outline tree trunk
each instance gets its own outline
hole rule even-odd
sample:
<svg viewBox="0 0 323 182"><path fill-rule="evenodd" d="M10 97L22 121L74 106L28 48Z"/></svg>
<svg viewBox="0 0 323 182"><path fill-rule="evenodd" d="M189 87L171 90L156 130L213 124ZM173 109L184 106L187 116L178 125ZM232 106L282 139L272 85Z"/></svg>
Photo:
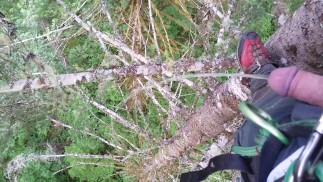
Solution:
<svg viewBox="0 0 323 182"><path fill-rule="evenodd" d="M248 89L240 83L240 79L233 78L228 81L218 86L213 94L209 96L203 104L190 118L181 129L177 131L175 136L169 141L168 145L162 147L153 159L151 163L146 166L145 172L149 173L171 163L174 160L178 159L184 152L194 148L198 145L206 142L209 138L214 138L225 131L224 124L233 120L239 116L239 111L238 107L239 101L245 101L248 97Z"/></svg>
<svg viewBox="0 0 323 182"><path fill-rule="evenodd" d="M239 111L237 107L238 103L243 99L234 94L230 93L230 83L234 82L234 79L230 79L229 81L217 88L214 93L214 97L207 98L204 103L197 112L193 113L189 120L185 124L182 129L177 131L176 135L171 139L169 144L161 148L152 161L146 168L146 172L158 169L171 163L173 159L178 159L185 152L195 147L199 144L204 142L209 138L214 138L225 131L223 124L231 121L238 115ZM323 64L323 0L315 0L307 2L299 9L296 12L267 42L265 46L269 51L269 53L286 59L292 63L297 65L302 68L317 72L318 73L323 73L323 69L319 69ZM242 94L247 94L242 84L236 83L235 88Z"/></svg>
<svg viewBox="0 0 323 182"><path fill-rule="evenodd" d="M285 59L290 63L294 64L300 68L305 69L314 73L323 74L323 6L323 0L311 0L313 1L308 1L295 12L292 17L290 17L284 25L272 35L265 45L269 52L280 57L280 58Z"/></svg>

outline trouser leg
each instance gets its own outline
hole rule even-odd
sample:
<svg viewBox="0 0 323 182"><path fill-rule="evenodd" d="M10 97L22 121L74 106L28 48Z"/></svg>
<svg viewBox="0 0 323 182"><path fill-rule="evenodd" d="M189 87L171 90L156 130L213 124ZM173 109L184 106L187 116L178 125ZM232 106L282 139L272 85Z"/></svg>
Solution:
<svg viewBox="0 0 323 182"><path fill-rule="evenodd" d="M260 96L264 94L270 88L266 85L268 84L267 80L259 79L251 79L250 83L251 97L251 101L254 102L258 99L260 98ZM260 69L255 72L255 74L268 75L275 69L276 69L272 64L269 64L262 66Z"/></svg>
<svg viewBox="0 0 323 182"><path fill-rule="evenodd" d="M262 109L272 116L276 121L284 120L289 117L295 101L294 99L287 97L282 97L278 95L272 90L269 88L267 80L251 79L250 85L251 95L251 99L247 102L251 103L257 107ZM256 139L260 129L259 126L248 120L246 120L242 126L238 130L235 137L235 145L244 146L253 146L257 145ZM255 72L255 74L263 74L268 75L276 68L270 64L266 64L262 68Z"/></svg>

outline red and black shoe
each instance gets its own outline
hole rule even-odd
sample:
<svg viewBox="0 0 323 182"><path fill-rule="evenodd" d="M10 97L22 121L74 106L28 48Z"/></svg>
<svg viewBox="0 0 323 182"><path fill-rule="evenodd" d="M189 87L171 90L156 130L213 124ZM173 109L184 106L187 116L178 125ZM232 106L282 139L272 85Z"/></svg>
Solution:
<svg viewBox="0 0 323 182"><path fill-rule="evenodd" d="M246 32L241 36L239 44L237 48L237 55L240 65L244 72L245 73L251 74L260 69L263 65L272 63L270 62L267 51L264 46L259 36L256 32L252 31L247 31L249 32Z"/></svg>

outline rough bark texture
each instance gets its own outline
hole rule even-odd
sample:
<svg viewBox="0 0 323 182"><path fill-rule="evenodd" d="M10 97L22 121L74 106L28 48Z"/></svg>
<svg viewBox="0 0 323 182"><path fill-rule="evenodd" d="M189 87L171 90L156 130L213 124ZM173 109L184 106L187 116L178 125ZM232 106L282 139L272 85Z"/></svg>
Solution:
<svg viewBox="0 0 323 182"><path fill-rule="evenodd" d="M209 96L203 104L186 122L183 128L177 131L176 135L169 141L168 145L162 147L158 153L153 159L151 163L147 165L145 172L158 169L170 163L174 160L179 158L184 152L189 150L206 141L210 138L214 138L225 131L224 124L231 121L239 115L238 102L248 99L248 89L240 84L240 80L236 78L233 78L225 83L220 85L216 88L217 90L214 94Z"/></svg>
<svg viewBox="0 0 323 182"><path fill-rule="evenodd" d="M320 74L323 74L323 6L323 0L311 0L313 1L308 1L294 13L280 29L276 31L274 35L267 41L265 45L269 52L274 54L278 56L303 69Z"/></svg>

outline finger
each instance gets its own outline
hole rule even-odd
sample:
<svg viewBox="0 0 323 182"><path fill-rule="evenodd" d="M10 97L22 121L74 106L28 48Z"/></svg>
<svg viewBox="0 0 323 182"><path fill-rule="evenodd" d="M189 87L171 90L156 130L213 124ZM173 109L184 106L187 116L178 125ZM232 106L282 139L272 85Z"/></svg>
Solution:
<svg viewBox="0 0 323 182"><path fill-rule="evenodd" d="M268 82L270 87L276 92L280 95L292 97L298 100L302 101L318 106L323 107L323 77L312 73L301 70L299 70L295 67L291 67L276 69L270 74Z"/></svg>

